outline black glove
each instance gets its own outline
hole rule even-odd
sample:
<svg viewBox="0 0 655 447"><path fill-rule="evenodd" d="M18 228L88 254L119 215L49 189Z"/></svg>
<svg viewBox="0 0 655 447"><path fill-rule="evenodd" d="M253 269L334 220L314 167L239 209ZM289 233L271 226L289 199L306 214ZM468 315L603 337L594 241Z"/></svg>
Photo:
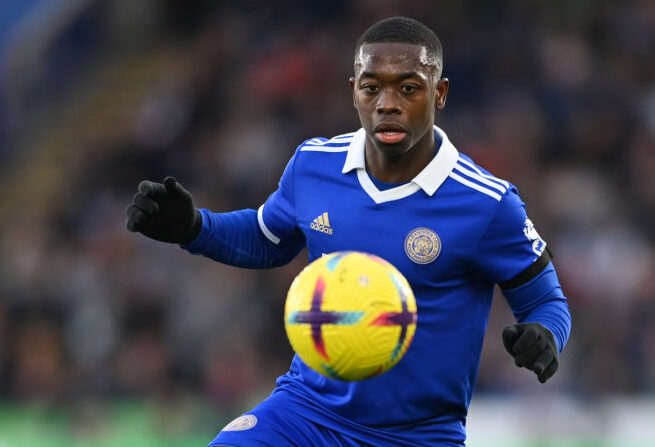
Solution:
<svg viewBox="0 0 655 447"><path fill-rule="evenodd" d="M545 383L558 370L558 352L554 337L550 330L538 323L521 323L505 327L502 333L502 337L505 348L515 358L515 364L520 367L525 367L535 372L540 382Z"/></svg>
<svg viewBox="0 0 655 447"><path fill-rule="evenodd" d="M187 191L172 177L166 177L163 184L145 180L140 182L132 203L126 210L127 217L126 224L127 229L132 232L139 232L155 240L173 243L186 244L194 240L199 233L202 225L202 218L199 212L195 209L191 194Z"/></svg>

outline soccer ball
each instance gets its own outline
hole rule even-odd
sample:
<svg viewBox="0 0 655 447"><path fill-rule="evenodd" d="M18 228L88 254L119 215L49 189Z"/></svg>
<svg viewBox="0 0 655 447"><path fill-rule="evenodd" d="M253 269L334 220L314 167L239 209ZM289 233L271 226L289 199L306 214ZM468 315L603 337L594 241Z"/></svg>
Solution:
<svg viewBox="0 0 655 447"><path fill-rule="evenodd" d="M394 366L404 355L411 343L416 329L417 307L411 287L403 275L392 265L380 257L365 253L352 251L331 253L315 260L302 270L294 280L288 293L285 306L285 329L292 348L306 364L316 371L330 378L349 381L361 380L379 375Z"/></svg>

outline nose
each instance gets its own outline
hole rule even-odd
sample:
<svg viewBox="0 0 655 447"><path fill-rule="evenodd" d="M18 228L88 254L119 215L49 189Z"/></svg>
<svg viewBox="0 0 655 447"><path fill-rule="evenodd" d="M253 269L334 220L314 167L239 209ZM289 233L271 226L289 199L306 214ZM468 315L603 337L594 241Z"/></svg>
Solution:
<svg viewBox="0 0 655 447"><path fill-rule="evenodd" d="M378 96L377 101L376 108L377 114L390 114L395 113L399 115L400 111L397 94L391 89L383 89Z"/></svg>

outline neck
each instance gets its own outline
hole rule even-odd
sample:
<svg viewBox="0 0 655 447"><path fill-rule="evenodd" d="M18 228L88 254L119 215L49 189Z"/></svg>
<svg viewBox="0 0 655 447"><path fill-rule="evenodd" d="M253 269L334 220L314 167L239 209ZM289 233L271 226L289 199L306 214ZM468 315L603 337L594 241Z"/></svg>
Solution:
<svg viewBox="0 0 655 447"><path fill-rule="evenodd" d="M434 157L436 153L436 142L434 136L434 132L431 127L419 141L403 153L390 155L384 151L376 147L375 142L367 136L365 149L366 167L368 173L372 175L375 179L388 183L402 183L410 181L420 173Z"/></svg>

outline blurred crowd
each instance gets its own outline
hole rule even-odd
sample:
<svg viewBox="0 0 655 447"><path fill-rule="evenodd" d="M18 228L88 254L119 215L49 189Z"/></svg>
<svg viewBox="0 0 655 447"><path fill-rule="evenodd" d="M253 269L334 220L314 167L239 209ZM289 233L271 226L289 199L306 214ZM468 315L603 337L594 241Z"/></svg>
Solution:
<svg viewBox="0 0 655 447"><path fill-rule="evenodd" d="M310 137L343 134L359 127L348 87L355 41L368 25L388 15L414 16L435 30L444 45L444 74L452 83L447 106L436 118L458 149L498 176L516 184L541 235L548 242L573 314L573 331L558 373L547 390L583 397L655 393L655 3L648 0L611 0L375 1L142 1L138 2L66 0L49 13L56 26L36 28L42 21L32 20L10 39L3 54L0 166L0 398L21 401L70 402L113 397L164 398L193 395L228 413L240 410L272 390L275 377L285 372L292 355L283 331L283 303L290 281L306 262L305 252L288 266L263 272L230 268L124 230L124 212L141 179L160 180L172 174L191 191L198 206L218 211L258 207L276 187L279 176L298 143ZM513 319L500 293L493 306L476 393L544 392L532 375L516 368L500 343L500 330Z"/></svg>

